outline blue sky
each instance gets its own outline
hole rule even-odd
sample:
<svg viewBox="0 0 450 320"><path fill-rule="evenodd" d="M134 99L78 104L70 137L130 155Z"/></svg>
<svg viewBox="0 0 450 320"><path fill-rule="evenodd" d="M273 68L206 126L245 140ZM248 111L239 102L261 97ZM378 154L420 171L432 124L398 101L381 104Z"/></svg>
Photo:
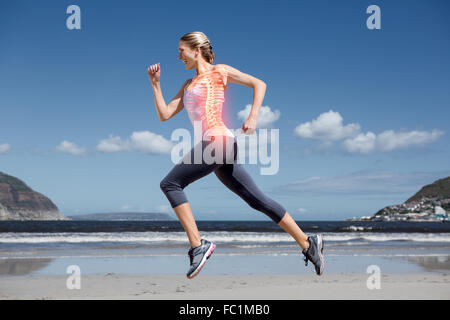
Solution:
<svg viewBox="0 0 450 320"><path fill-rule="evenodd" d="M335 220L372 214L385 206L403 202L426 184L450 175L449 132L450 128L450 23L447 18L450 7L449 1L229 1L225 2L199 1L192 5L179 1L1 1L0 13L0 171L19 177L34 189L48 196L65 215L99 212L143 211L166 212L175 217L158 184L174 165L167 152L158 151L159 144L169 144L173 130L180 128L193 129L185 110L166 122L160 122L156 114L151 86L146 71L149 64L160 63L162 72L161 84L166 104L174 97L185 80L195 75L195 70L186 70L178 58L178 40L184 33L201 30L210 38L216 57L214 64L224 63L263 80L268 85L263 105L265 112L260 121L266 128L279 129L279 171L274 175L260 175L261 164L243 164L263 192L281 204L298 220ZM265 215L252 209L212 174L188 186L185 190L196 218L206 220L269 220ZM253 93L250 88L230 83L226 95L230 128L239 128L243 121L239 115L252 101ZM66 26L67 6L77 4L81 10L81 30L69 30ZM381 11L381 29L368 30L366 7L377 4ZM99 146L120 146L115 153Z"/></svg>

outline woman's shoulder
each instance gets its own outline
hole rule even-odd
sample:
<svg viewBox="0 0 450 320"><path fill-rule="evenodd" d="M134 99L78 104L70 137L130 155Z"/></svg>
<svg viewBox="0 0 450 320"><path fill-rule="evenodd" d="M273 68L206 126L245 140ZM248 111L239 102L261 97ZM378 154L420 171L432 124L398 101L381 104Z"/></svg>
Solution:
<svg viewBox="0 0 450 320"><path fill-rule="evenodd" d="M218 72L223 72L227 73L227 71L229 66L225 64L216 64L215 66L215 70L220 71Z"/></svg>
<svg viewBox="0 0 450 320"><path fill-rule="evenodd" d="M226 86L226 85L228 81L228 69L227 71L228 66L225 64L216 64L215 66L215 70L220 74L220 78L222 79L224 85Z"/></svg>

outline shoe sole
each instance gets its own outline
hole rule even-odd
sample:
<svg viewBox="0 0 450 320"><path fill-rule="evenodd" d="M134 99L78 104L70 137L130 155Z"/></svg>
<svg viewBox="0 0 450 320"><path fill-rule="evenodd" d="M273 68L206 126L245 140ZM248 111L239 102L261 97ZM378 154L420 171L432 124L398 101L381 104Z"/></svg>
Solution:
<svg viewBox="0 0 450 320"><path fill-rule="evenodd" d="M200 272L202 268L205 264L207 259L211 256L214 251L215 247L215 245L216 244L212 243L209 248L207 252L202 259L201 263L199 265L195 271L190 275L187 276L188 279L191 279L195 277Z"/></svg>
<svg viewBox="0 0 450 320"><path fill-rule="evenodd" d="M325 261L323 251L323 237L320 233L318 236L318 243L320 250L320 252L322 263L320 270L320 272L318 274L319 276L323 274L325 265Z"/></svg>

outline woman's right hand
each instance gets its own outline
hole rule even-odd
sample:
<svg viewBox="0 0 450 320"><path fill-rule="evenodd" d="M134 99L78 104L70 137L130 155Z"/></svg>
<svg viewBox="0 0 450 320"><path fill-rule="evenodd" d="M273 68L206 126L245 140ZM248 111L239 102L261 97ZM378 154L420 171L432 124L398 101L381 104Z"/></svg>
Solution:
<svg viewBox="0 0 450 320"><path fill-rule="evenodd" d="M148 72L152 85L160 82L160 76L161 74L160 63L152 65L148 68Z"/></svg>

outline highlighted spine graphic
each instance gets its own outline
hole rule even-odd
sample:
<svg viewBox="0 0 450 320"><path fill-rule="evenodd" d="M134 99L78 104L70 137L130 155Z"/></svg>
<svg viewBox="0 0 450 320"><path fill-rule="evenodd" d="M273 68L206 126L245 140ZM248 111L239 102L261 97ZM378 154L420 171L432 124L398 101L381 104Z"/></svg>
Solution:
<svg viewBox="0 0 450 320"><path fill-rule="evenodd" d="M215 68L193 79L185 93L184 102L187 111L192 122L197 121L202 121L203 130L206 131L213 129L214 133L228 135L232 134L225 125L222 116L222 108L225 100L224 96L224 92L226 88L227 76L226 70L222 67L215 67Z"/></svg>

